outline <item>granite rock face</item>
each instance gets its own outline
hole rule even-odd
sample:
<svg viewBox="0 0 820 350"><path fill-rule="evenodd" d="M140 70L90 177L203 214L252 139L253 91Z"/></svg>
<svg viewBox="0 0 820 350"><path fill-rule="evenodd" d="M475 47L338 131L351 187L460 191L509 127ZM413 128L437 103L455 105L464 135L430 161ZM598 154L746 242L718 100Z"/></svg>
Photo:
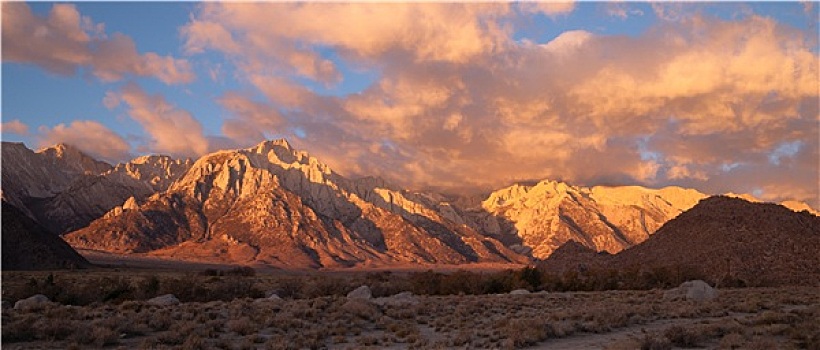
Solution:
<svg viewBox="0 0 820 350"><path fill-rule="evenodd" d="M523 262L527 259L504 246L501 242L483 235L476 230L443 217L417 194L398 190L376 178L353 180L345 178L305 152L293 149L285 140L267 141L248 149L212 153L197 160L188 171L165 191L149 197L135 208L115 210L90 225L67 236L67 240L76 247L126 253L143 252L166 257L297 267L318 267L415 263Z"/></svg>
<svg viewBox="0 0 820 350"><path fill-rule="evenodd" d="M530 186L515 185L493 192L480 204L481 208L465 212L467 220L473 227L510 245L518 245L522 249L529 250L534 257L544 259L551 255L558 247L570 241L578 242L593 250L615 253L644 241L663 224L694 205L706 195L697 191L673 187L656 190L635 186L613 187L578 187L559 182L546 180Z"/></svg>

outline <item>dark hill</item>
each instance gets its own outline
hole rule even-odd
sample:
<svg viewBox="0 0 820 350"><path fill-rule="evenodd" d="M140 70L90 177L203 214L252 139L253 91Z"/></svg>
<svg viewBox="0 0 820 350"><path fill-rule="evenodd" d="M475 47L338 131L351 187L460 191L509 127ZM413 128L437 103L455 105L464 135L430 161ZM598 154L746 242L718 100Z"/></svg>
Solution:
<svg viewBox="0 0 820 350"><path fill-rule="evenodd" d="M769 203L752 203L742 199L720 196L714 196L700 201L696 206L666 223L644 242L613 256L592 256L590 252L570 247L561 254L544 262L542 266L557 273L561 267L579 266L579 261L586 261L584 266L621 271L685 271L699 275L715 282L732 282L744 285L820 285L820 218L808 212L795 212L783 206Z"/></svg>
<svg viewBox="0 0 820 350"><path fill-rule="evenodd" d="M50 232L45 228L24 214L17 208L3 201L2 206L2 270L38 270L89 267L90 263L73 249L57 235Z"/></svg>

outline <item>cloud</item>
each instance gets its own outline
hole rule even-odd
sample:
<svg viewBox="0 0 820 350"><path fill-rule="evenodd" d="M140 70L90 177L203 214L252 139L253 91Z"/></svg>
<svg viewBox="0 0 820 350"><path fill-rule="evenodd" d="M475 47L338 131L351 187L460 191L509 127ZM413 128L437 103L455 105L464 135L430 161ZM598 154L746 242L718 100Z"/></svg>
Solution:
<svg viewBox="0 0 820 350"><path fill-rule="evenodd" d="M108 106L115 106L123 103L128 106L128 115L142 126L151 139L147 147L152 151L174 156L195 157L203 155L208 152L209 148L208 140L203 134L202 126L191 114L171 104L161 95L149 95L134 83L128 83L117 93L107 94L104 103Z"/></svg>
<svg viewBox="0 0 820 350"><path fill-rule="evenodd" d="M625 20L631 16L643 16L644 12L639 9L630 9L628 4L619 2L606 2L606 11L607 15L618 18L622 20Z"/></svg>
<svg viewBox="0 0 820 350"><path fill-rule="evenodd" d="M554 17L561 15L566 15L572 12L575 8L575 1L534 1L530 2L523 2L518 5L523 11L533 13L542 13L547 16Z"/></svg>
<svg viewBox="0 0 820 350"><path fill-rule="evenodd" d="M87 120L74 120L67 126L61 123L51 128L44 126L38 128L39 134L37 138L39 147L46 147L61 143L69 144L76 147L94 158L101 159L114 163L125 161L131 158L129 144L121 137L103 125L95 121Z"/></svg>
<svg viewBox="0 0 820 350"><path fill-rule="evenodd" d="M80 68L88 68L94 76L104 81L118 81L129 75L155 77L168 85L193 82L194 74L188 61L154 53L139 54L133 41L123 34L116 33L109 38L104 36L104 24L96 24L88 17L82 16L72 4L54 4L47 17L40 17L32 13L28 5L22 2L10 2L2 6L2 39L3 61L34 64L52 73L63 75L74 75Z"/></svg>
<svg viewBox="0 0 820 350"><path fill-rule="evenodd" d="M5 133L9 133L24 136L28 135L29 130L29 126L17 119L6 122L0 123L0 132Z"/></svg>
<svg viewBox="0 0 820 350"><path fill-rule="evenodd" d="M270 105L253 101L246 97L236 93L228 93L217 101L236 118L231 118L224 121L222 128L222 133L229 138L241 144L249 146L257 143L265 139L264 133L274 134L282 133L285 122L284 118Z"/></svg>
<svg viewBox="0 0 820 350"><path fill-rule="evenodd" d="M414 61L436 61L463 62L493 48L501 33L489 19L509 11L506 4L451 4L429 3L417 4L395 3L371 4L312 3L209 3L203 5L195 18L180 31L186 39L186 50L191 53L200 53L206 50L216 50L226 54L248 71L272 70L277 74L294 71L300 76L323 82L332 82L339 79L339 71L333 62L322 57L314 49L318 46L334 47L345 55L374 60L391 55L407 55Z"/></svg>
<svg viewBox="0 0 820 350"><path fill-rule="evenodd" d="M714 192L763 190L764 196L816 200L818 193L818 56L813 50L813 35L754 14L730 21L699 15L685 7L656 9L669 18L637 36L607 36L579 30L565 32L546 44L514 40L509 19L527 11L509 11L516 4L365 4L208 4L203 5L183 31L190 52L216 51L225 54L244 82L264 99L256 101L235 93L220 100L230 115L222 131L236 142L274 132L292 137L296 146L307 149L347 175L377 174L410 187L491 189L517 181L548 178L561 179L582 185L609 184L684 185ZM330 48L349 66L378 67L379 78L365 90L344 96L318 95L299 82L304 76L317 81L333 80L312 69ZM796 153L771 164L768 156L784 143L801 143ZM302 66L290 58L293 51L317 58ZM784 175L800 171L801 177ZM335 21L318 20L332 15Z"/></svg>

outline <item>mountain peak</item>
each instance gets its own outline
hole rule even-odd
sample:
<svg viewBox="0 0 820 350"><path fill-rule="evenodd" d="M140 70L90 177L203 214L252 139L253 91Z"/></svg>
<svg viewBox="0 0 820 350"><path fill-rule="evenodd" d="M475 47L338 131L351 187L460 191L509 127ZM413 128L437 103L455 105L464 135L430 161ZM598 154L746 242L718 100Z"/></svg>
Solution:
<svg viewBox="0 0 820 350"><path fill-rule="evenodd" d="M54 154L52 155L59 157L63 157L69 154L77 154L82 155L88 157L84 152L73 146L65 143L57 143L57 144L47 147L42 148L35 153Z"/></svg>
<svg viewBox="0 0 820 350"><path fill-rule="evenodd" d="M100 161L85 153L76 147L72 145L64 143L60 143L39 150L35 153L43 155L51 160L51 162L62 164L68 170L83 174L91 174L98 175L113 168L110 164Z"/></svg>
<svg viewBox="0 0 820 350"><path fill-rule="evenodd" d="M277 146L284 148L287 150L292 151L293 149L289 142L284 138L279 138L281 139L266 140L258 144L251 149L260 150L258 151L270 150Z"/></svg>

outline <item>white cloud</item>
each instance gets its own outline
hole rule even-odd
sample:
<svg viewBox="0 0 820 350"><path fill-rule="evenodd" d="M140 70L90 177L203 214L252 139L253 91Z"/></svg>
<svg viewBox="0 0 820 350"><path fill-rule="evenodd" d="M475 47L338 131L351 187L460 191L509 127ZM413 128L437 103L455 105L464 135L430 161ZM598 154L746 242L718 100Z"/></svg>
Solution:
<svg viewBox="0 0 820 350"><path fill-rule="evenodd" d="M79 149L93 157L115 163L128 160L130 157L130 145L121 137L103 125L95 121L87 120L74 120L69 125L59 124L51 128L42 125L38 130L39 134L37 138L39 147L46 147L61 143L69 144Z"/></svg>

